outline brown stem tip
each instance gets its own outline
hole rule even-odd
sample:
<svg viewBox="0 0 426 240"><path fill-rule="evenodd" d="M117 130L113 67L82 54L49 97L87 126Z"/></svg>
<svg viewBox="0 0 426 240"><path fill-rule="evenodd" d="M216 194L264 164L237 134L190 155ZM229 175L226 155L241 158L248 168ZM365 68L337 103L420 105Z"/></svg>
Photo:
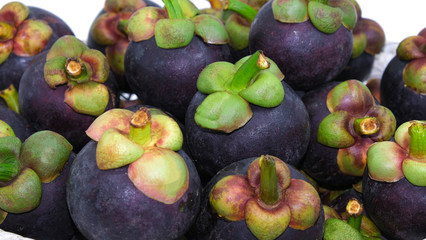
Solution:
<svg viewBox="0 0 426 240"><path fill-rule="evenodd" d="M134 127L141 128L147 125L151 120L151 114L148 108L144 107L141 107L134 113L131 119L130 124Z"/></svg>
<svg viewBox="0 0 426 240"><path fill-rule="evenodd" d="M71 58L70 60L69 58L66 64L66 70L68 74L75 77L80 75L82 72L82 65L77 59Z"/></svg>
<svg viewBox="0 0 426 240"><path fill-rule="evenodd" d="M346 207L346 209L347 213L351 216L356 217L360 216L362 214L363 208L362 204L356 199L350 199Z"/></svg>

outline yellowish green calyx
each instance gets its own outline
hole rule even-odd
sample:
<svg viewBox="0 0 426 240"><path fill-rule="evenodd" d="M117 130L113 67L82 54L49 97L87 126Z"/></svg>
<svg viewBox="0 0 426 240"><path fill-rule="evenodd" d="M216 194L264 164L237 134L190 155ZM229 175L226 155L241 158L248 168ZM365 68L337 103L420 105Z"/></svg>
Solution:
<svg viewBox="0 0 426 240"><path fill-rule="evenodd" d="M5 122L6 121L0 120L0 138L3 137L11 136L15 136L14 132L10 125Z"/></svg>
<svg viewBox="0 0 426 240"><path fill-rule="evenodd" d="M20 108L19 101L18 92L12 83L8 88L7 88L0 91L0 97L4 99L5 100L8 107L17 113L20 114Z"/></svg>

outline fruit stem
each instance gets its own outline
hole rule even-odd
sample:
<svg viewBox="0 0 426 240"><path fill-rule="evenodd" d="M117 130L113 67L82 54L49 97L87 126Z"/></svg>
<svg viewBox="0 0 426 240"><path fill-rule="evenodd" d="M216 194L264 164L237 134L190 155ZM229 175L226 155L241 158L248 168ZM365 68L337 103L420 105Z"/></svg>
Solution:
<svg viewBox="0 0 426 240"><path fill-rule="evenodd" d="M17 158L14 156L8 155L10 156L3 156L1 160L0 161L0 182L8 182L18 174L20 170L20 165Z"/></svg>
<svg viewBox="0 0 426 240"><path fill-rule="evenodd" d="M238 0L225 0L224 3L224 10L231 10L237 13L243 17L251 23L254 19L257 14L257 11L249 5Z"/></svg>
<svg viewBox="0 0 426 240"><path fill-rule="evenodd" d="M232 91L238 93L249 85L251 80L256 74L262 70L270 68L270 64L261 50L257 50L252 56L250 56L248 60L242 64L235 74L233 78L230 86Z"/></svg>
<svg viewBox="0 0 426 240"><path fill-rule="evenodd" d="M222 1L220 0L209 0L209 2L211 6L211 8L219 10L223 9L222 8Z"/></svg>
<svg viewBox="0 0 426 240"><path fill-rule="evenodd" d="M170 19L183 19L184 17L183 11L182 10L177 0L163 0L164 3L168 14Z"/></svg>
<svg viewBox="0 0 426 240"><path fill-rule="evenodd" d="M365 117L361 118L355 119L354 124L354 128L356 132L360 135L362 135L367 136L372 135L378 132L380 128L379 123L376 118L372 117Z"/></svg>
<svg viewBox="0 0 426 240"><path fill-rule="evenodd" d="M19 101L18 92L12 83L9 87L1 91L0 92L0 97L4 99L5 100L8 107L19 114L20 114L20 110Z"/></svg>
<svg viewBox="0 0 426 240"><path fill-rule="evenodd" d="M260 175L260 199L266 204L271 205L275 204L278 200L279 196L278 191L278 180L276 172L275 162L272 156L266 155L267 156L262 155L259 162L261 172Z"/></svg>
<svg viewBox="0 0 426 240"><path fill-rule="evenodd" d="M360 231L362 217L363 207L361 203L356 199L355 198L350 200L349 201L346 207L346 211L348 214L348 216L347 223L351 226L358 231Z"/></svg>
<svg viewBox="0 0 426 240"><path fill-rule="evenodd" d="M141 107L134 113L130 121L130 129L129 138L136 143L143 145L151 140L151 134L150 130L151 124L151 114L148 108L144 107Z"/></svg>
<svg viewBox="0 0 426 240"><path fill-rule="evenodd" d="M67 60L66 65L66 70L69 76L76 77L80 76L83 70L83 66L82 65L79 61L79 60L75 58L71 58Z"/></svg>
<svg viewBox="0 0 426 240"><path fill-rule="evenodd" d="M128 35L128 29L127 27L128 23L128 19L122 19L118 22L117 27L117 29L126 36Z"/></svg>
<svg viewBox="0 0 426 240"><path fill-rule="evenodd" d="M410 126L408 130L410 137L409 153L410 157L416 158L417 159L426 161L426 124L419 122L415 122Z"/></svg>

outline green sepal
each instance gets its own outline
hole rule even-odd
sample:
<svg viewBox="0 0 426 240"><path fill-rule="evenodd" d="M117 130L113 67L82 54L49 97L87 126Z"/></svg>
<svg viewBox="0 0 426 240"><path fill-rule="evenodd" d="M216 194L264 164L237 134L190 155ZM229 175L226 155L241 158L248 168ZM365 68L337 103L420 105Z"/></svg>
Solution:
<svg viewBox="0 0 426 240"><path fill-rule="evenodd" d="M404 177L402 169L402 164L403 160L407 157L407 152L398 145L397 143L389 141L382 142L378 142L374 144L368 149L367 154L367 165L369 173L369 177L377 181L390 182L395 182L399 180Z"/></svg>
<svg viewBox="0 0 426 240"><path fill-rule="evenodd" d="M395 142L399 145L404 149L408 151L410 143L410 136L408 130L411 125L418 122L426 124L426 120L410 120L412 121L405 122L400 125L396 130L394 136Z"/></svg>
<svg viewBox="0 0 426 240"><path fill-rule="evenodd" d="M6 218L8 213L7 212L2 210L1 208L0 210L0 225L3 223Z"/></svg>
<svg viewBox="0 0 426 240"><path fill-rule="evenodd" d="M404 68L403 73L403 77L405 85L414 91L418 93L426 94L426 57L422 58L416 59L410 61ZM425 45L425 49L426 51L426 47Z"/></svg>
<svg viewBox="0 0 426 240"><path fill-rule="evenodd" d="M0 138L0 160L5 159L11 157L18 158L19 156L22 144L19 138L14 136L6 136Z"/></svg>
<svg viewBox="0 0 426 240"><path fill-rule="evenodd" d="M326 220L325 225L323 239L326 240L339 240L343 239L348 240L364 240L364 239L361 233L344 221L336 218L330 218Z"/></svg>
<svg viewBox="0 0 426 240"><path fill-rule="evenodd" d="M64 84L68 82L67 74L66 74L65 70L65 66L67 61L67 57L63 56L55 56L46 61L44 65L44 78L46 82L50 88L54 89L57 87L56 86Z"/></svg>
<svg viewBox="0 0 426 240"><path fill-rule="evenodd" d="M228 17L228 18L225 23L225 27L227 32L228 32L229 38L229 44L233 49L237 50L241 50L247 47L248 47L250 26L250 23L237 14L233 14Z"/></svg>
<svg viewBox="0 0 426 240"><path fill-rule="evenodd" d="M15 26L19 26L29 15L29 8L25 5L17 1L12 1L14 2L5 3L0 10L0 21L6 20L11 20Z"/></svg>
<svg viewBox="0 0 426 240"><path fill-rule="evenodd" d="M18 159L19 154L21 147L21 142L18 137L12 136L6 136L4 137L0 137L0 182L7 182L17 175L21 168L21 163ZM0 122L1 124L1 119Z"/></svg>
<svg viewBox="0 0 426 240"><path fill-rule="evenodd" d="M272 8L274 19L284 23L298 23L306 21L309 19L308 10L308 4L307 0L273 0L272 4Z"/></svg>
<svg viewBox="0 0 426 240"><path fill-rule="evenodd" d="M355 143L355 139L350 133L347 128L351 117L347 112L343 111L337 111L339 112L334 112L325 117L321 122L318 129L317 140L320 143L329 147L338 148L347 148L351 146Z"/></svg>
<svg viewBox="0 0 426 240"><path fill-rule="evenodd" d="M71 88L68 88L65 93L65 97L64 102L74 110L79 113L86 114L93 116L98 116L102 114L105 110L108 104L109 100L109 93L107 88L105 85L98 83L89 81L84 83L76 84Z"/></svg>
<svg viewBox="0 0 426 240"><path fill-rule="evenodd" d="M9 55L12 53L13 47L13 42L14 41L10 40L5 42L0 42L0 64L1 64L8 59Z"/></svg>
<svg viewBox="0 0 426 240"><path fill-rule="evenodd" d="M32 210L36 208L39 204L41 199L42 191L42 187L41 182L38 176L35 171L29 168L25 168L9 185L0 188L0 209L1 209L10 213L15 213L15 214L27 212Z"/></svg>
<svg viewBox="0 0 426 240"><path fill-rule="evenodd" d="M155 37L156 43L158 47L168 49L179 48L187 46L192 40L195 30L195 23L188 19L159 19L155 26Z"/></svg>
<svg viewBox="0 0 426 240"><path fill-rule="evenodd" d="M336 8L314 1L310 1L308 5L308 11L310 19L312 23L318 30L327 34L331 34L337 31L341 25L343 20L343 12L340 8Z"/></svg>
<svg viewBox="0 0 426 240"><path fill-rule="evenodd" d="M83 51L80 57L84 64L87 69L85 73L89 76L89 80L92 81L101 83L105 83L107 81L109 74L110 67L107 59L103 53L95 49L88 49L84 51Z"/></svg>
<svg viewBox="0 0 426 240"><path fill-rule="evenodd" d="M420 36L411 36L402 40L398 45L396 54L400 60L407 61L409 61L415 59L422 58L426 57L426 40L424 37Z"/></svg>
<svg viewBox="0 0 426 240"><path fill-rule="evenodd" d="M129 164L135 161L143 155L144 151L142 146L130 140L128 136L124 134L119 130L114 128L109 128L104 132L99 140L96 150L96 160L98 168L102 170L118 168Z"/></svg>
<svg viewBox="0 0 426 240"><path fill-rule="evenodd" d="M18 91L12 83L11 83L8 88L4 89L0 91L0 98L3 98L5 101L7 105L7 107L19 114L21 114L20 109L19 100L19 96Z"/></svg>
<svg viewBox="0 0 426 240"><path fill-rule="evenodd" d="M374 105L366 114L366 116L373 117L379 122L379 131L373 135L369 136L370 139L377 142L379 141L383 141L390 140L394 135L396 128L396 120L394 114L387 108L383 106L379 105Z"/></svg>
<svg viewBox="0 0 426 240"><path fill-rule="evenodd" d="M26 139L22 145L20 159L25 166L33 169L37 174L43 183L47 183L53 181L60 173L68 160L73 148L66 138L55 132L48 130L43 130L35 133Z"/></svg>
<svg viewBox="0 0 426 240"><path fill-rule="evenodd" d="M329 5L333 7L338 8L343 11L342 12L343 16L342 22L344 26L348 29L352 31L354 29L357 22L358 17L356 8L350 1L346 0L328 0Z"/></svg>
<svg viewBox="0 0 426 240"><path fill-rule="evenodd" d="M353 146L339 149L336 157L338 166L340 171L346 175L355 176L362 176L364 172L367 161L366 153L370 146L374 143L371 139L367 138L359 138Z"/></svg>
<svg viewBox="0 0 426 240"><path fill-rule="evenodd" d="M164 12L161 8L148 6L135 11L129 19L127 27L129 40L137 42L151 38L155 33L155 26L158 20L166 17Z"/></svg>
<svg viewBox="0 0 426 240"><path fill-rule="evenodd" d="M197 90L205 94L210 94L215 92L224 91L230 87L230 84L237 69L232 63L227 62L223 61L218 61L220 62L215 62L208 65L202 71L199 76L197 80Z"/></svg>
<svg viewBox="0 0 426 240"><path fill-rule="evenodd" d="M367 46L367 37L365 33L361 33L357 34L353 34L353 46L351 58L354 59L358 57L363 53Z"/></svg>
<svg viewBox="0 0 426 240"><path fill-rule="evenodd" d="M1 120L0 121L0 138L10 136L15 136L15 134L13 130L10 126L10 125L5 122ZM1 150L1 146L0 148Z"/></svg>
<svg viewBox="0 0 426 240"><path fill-rule="evenodd" d="M279 68L275 62L271 59L265 56L267 60L270 64L269 68L262 71L269 71L275 74L277 78L281 81L284 79L284 75ZM243 57L234 64L236 69L238 69L249 59L251 55Z"/></svg>
<svg viewBox="0 0 426 240"><path fill-rule="evenodd" d="M402 169L405 177L406 177L408 181L414 185L421 187L426 187L426 161L417 160L413 158L408 158L403 161L402 165ZM425 158L426 160L426 155Z"/></svg>
<svg viewBox="0 0 426 240"><path fill-rule="evenodd" d="M29 19L23 22L19 27L17 32L14 37L14 47L13 52L17 55L26 57L30 56L34 56L44 50L52 35L53 31L51 27L43 20Z"/></svg>
<svg viewBox="0 0 426 240"><path fill-rule="evenodd" d="M251 118L253 114L249 104L240 96L226 92L215 92L215 93L208 95L198 107L195 114L195 120L198 125L205 128L222 131L226 133L229 133L245 125Z"/></svg>
<svg viewBox="0 0 426 240"><path fill-rule="evenodd" d="M201 13L200 12L200 11L192 1L186 0L177 0L177 2L182 11L184 16L187 18L191 18Z"/></svg>
<svg viewBox="0 0 426 240"><path fill-rule="evenodd" d="M67 58L78 57L82 54L84 50L88 49L84 42L83 42L77 38L71 35L65 35L59 39L53 44L48 53L45 60L49 60L57 56L63 56Z"/></svg>
<svg viewBox="0 0 426 240"><path fill-rule="evenodd" d="M229 37L224 25L219 19L211 15L201 14L196 16L191 19L195 25L195 33L203 39L203 41L209 44L225 44L229 42Z"/></svg>
<svg viewBox="0 0 426 240"><path fill-rule="evenodd" d="M278 78L272 72L268 71L261 71L256 76L253 83L249 85L246 89L242 90L239 94L241 96L246 100L251 103L266 108L275 107L281 104L284 98L284 90L283 86Z"/></svg>

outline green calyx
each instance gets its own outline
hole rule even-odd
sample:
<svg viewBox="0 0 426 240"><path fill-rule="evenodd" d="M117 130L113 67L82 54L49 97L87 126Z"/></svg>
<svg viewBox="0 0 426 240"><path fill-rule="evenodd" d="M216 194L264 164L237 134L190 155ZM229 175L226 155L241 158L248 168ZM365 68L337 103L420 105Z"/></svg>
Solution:
<svg viewBox="0 0 426 240"><path fill-rule="evenodd" d="M342 24L346 28L352 31L356 25L357 17L357 12L355 7L350 0L335 0L331 1L317 0L273 0L272 5L272 9L275 20L285 23L298 23L306 21L310 19L313 25L320 31L329 34L331 34L338 30Z"/></svg>
<svg viewBox="0 0 426 240"><path fill-rule="evenodd" d="M0 121L0 138L3 137L11 136L15 136L13 129L5 122L1 120Z"/></svg>
<svg viewBox="0 0 426 240"><path fill-rule="evenodd" d="M288 227L299 230L304 230L314 225L319 216L320 206L319 195L312 185L302 180L291 178L289 169L287 165L279 159L272 156L266 155L258 158L251 163L247 170L247 175L228 175L218 181L213 187L210 192L209 199L210 204L214 211L221 217L230 221L236 221L245 220L247 226L253 234L259 239L277 239Z"/></svg>
<svg viewBox="0 0 426 240"><path fill-rule="evenodd" d="M19 101L18 92L12 83L8 88L5 89L0 91L0 97L4 99L8 107L17 113L20 114L20 110Z"/></svg>
<svg viewBox="0 0 426 240"><path fill-rule="evenodd" d="M183 140L183 135L178 124L169 116L158 109L142 107L134 113L132 111L124 109L113 109L106 112L97 118L92 124L86 132L92 139L98 142L96 150L96 159L98 168L102 170L114 169L128 165L128 174L129 178L139 190L149 197L158 201L168 204L176 202L187 191L189 178L186 164L183 158L176 152L182 148ZM155 169L156 174L151 174Z"/></svg>
<svg viewBox="0 0 426 240"><path fill-rule="evenodd" d="M375 104L373 97L368 89L364 84L357 80L349 80L339 84L328 93L326 103L330 114L323 119L318 128L317 137L317 141L326 146L339 149L337 157L337 162L340 170L345 174L357 176L361 176L367 162L366 153L371 144L376 142L389 140L394 134L396 127L396 121L392 112L388 109L382 106Z"/></svg>
<svg viewBox="0 0 426 240"><path fill-rule="evenodd" d="M58 85L68 84L68 88L65 94L65 103L78 113L86 114L94 116L98 116L104 112L109 102L109 92L107 88L103 83L108 79L109 71L109 65L105 56L99 50L90 49L81 41L70 35L66 35L57 40L49 51L46 58L46 62L44 66L44 77L47 84L54 90Z"/></svg>
<svg viewBox="0 0 426 240"><path fill-rule="evenodd" d="M196 123L202 127L229 133L245 125L252 118L252 113L249 103L268 108L278 106L284 100L284 89L281 83L283 75L279 70L277 71L276 64L272 63L273 67L271 71L269 70L272 61L264 56L260 50L252 55L239 61L235 65L227 62L218 62L210 64L201 72L197 81L197 87L199 91L205 94L209 94L196 110L195 117Z"/></svg>
<svg viewBox="0 0 426 240"><path fill-rule="evenodd" d="M0 148L0 185L8 182L18 175L18 174L21 169L21 165L18 158L21 145L21 143L17 137L13 136L0 137L0 142L2 145Z"/></svg>

